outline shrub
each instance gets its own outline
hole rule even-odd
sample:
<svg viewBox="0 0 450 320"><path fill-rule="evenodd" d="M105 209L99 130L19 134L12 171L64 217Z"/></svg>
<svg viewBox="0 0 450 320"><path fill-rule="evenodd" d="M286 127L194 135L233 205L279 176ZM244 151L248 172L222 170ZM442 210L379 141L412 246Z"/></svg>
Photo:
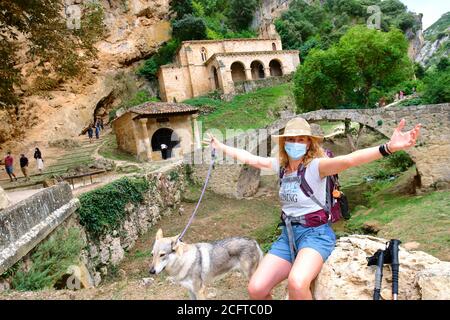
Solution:
<svg viewBox="0 0 450 320"><path fill-rule="evenodd" d="M114 229L119 227L126 215L125 208L125 204L130 203L137 204L143 201L143 194L149 189L150 185L148 181L144 178L131 178L125 177L120 179L95 190L82 194L79 198L81 205L77 212L80 217L80 223L85 227L89 234L93 239L97 239L101 236Z"/></svg>
<svg viewBox="0 0 450 320"><path fill-rule="evenodd" d="M207 36L207 27L205 22L203 18L193 16L189 14L184 16L181 20L175 21L172 26L172 36L180 41L191 40L196 40L205 39Z"/></svg>
<svg viewBox="0 0 450 320"><path fill-rule="evenodd" d="M78 263L80 253L84 246L79 229L73 227L67 230L61 228L47 239L37 246L36 250L31 255L32 265L29 271L20 270L15 273L12 279L12 285L14 289L22 291L31 290L38 290L46 288L53 287L58 280L67 272L69 266ZM19 267L18 269L24 269Z"/></svg>

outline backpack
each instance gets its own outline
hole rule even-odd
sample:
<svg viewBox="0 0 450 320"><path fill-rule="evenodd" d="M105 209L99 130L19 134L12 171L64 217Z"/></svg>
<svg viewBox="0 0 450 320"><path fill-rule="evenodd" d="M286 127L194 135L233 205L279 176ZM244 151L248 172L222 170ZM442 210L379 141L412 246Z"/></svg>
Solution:
<svg viewBox="0 0 450 320"><path fill-rule="evenodd" d="M345 194L340 190L340 186L338 174L326 177L326 203L322 204L314 195L312 190L305 178L306 169L302 164L298 169L297 173L300 183L300 188L304 194L327 212L332 223L336 222L342 218L346 220L350 219L350 213L348 205L348 200ZM286 168L280 167L280 187ZM328 157L332 158L334 155L329 149L325 150Z"/></svg>

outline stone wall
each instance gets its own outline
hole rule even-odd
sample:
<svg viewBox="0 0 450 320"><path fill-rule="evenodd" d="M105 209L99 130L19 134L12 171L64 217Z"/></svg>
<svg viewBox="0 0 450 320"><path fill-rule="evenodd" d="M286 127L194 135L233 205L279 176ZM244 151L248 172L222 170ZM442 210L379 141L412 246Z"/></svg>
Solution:
<svg viewBox="0 0 450 320"><path fill-rule="evenodd" d="M101 238L96 240L88 238L88 250L85 254L85 261L94 279L94 284L97 285L102 277L108 274L110 267L118 265L125 256L125 252L132 248L139 237L144 234L160 219L178 211L182 193L185 187L185 180L183 167L180 165L176 165L165 172L152 173L147 175L146 177L152 187L145 193L143 202L138 205L130 203L125 207L126 217L119 227Z"/></svg>
<svg viewBox="0 0 450 320"><path fill-rule="evenodd" d="M227 197L240 199L254 195L257 191L259 186L261 171L250 166L239 163L229 163L219 154L216 159L208 184L208 189L215 193L223 195ZM211 157L209 148L205 148L202 153L198 149L195 164L192 164L190 157L196 157L192 154L185 156L185 161L192 169L192 179L197 183L203 185L205 181L211 160ZM199 157L203 157L201 163Z"/></svg>
<svg viewBox="0 0 450 320"><path fill-rule="evenodd" d="M45 238L60 224L79 207L79 203L78 199L73 199L72 192L68 183L62 183L45 189L18 203L5 209L0 212L0 274L17 262Z"/></svg>
<svg viewBox="0 0 450 320"><path fill-rule="evenodd" d="M239 82L234 83L235 89L235 94L241 94L254 91L260 88L268 87L277 85L289 82L292 80L293 74L287 74L282 76L265 78L256 80L250 80Z"/></svg>
<svg viewBox="0 0 450 320"><path fill-rule="evenodd" d="M0 210L1 210L7 207L11 202L8 196L4 190L0 186Z"/></svg>
<svg viewBox="0 0 450 320"><path fill-rule="evenodd" d="M125 206L126 217L118 227L107 234L94 240L80 223L78 215L75 213L80 204L78 199L73 199L69 185L65 183L47 189L5 210L0 212L0 234L5 235L7 239L1 238L0 247L0 274L25 256L27 266L33 263L27 254L43 240L58 229L73 227L80 229L83 240L86 244L86 249L80 253L80 263L73 268L78 272L84 287L96 286L100 283L102 278L110 272L110 268L119 264L125 256L125 252L134 246L138 237L144 234L160 219L177 211L185 185L184 170L180 164L174 164L163 172L150 173L145 176L151 187L144 195L144 200L137 205L130 203ZM0 289L10 288L10 279L0 279Z"/></svg>

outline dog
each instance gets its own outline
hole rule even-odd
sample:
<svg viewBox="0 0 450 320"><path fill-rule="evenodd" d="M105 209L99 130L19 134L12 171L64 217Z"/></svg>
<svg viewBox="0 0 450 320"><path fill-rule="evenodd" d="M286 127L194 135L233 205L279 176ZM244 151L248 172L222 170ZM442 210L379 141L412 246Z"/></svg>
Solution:
<svg viewBox="0 0 450 320"><path fill-rule="evenodd" d="M160 274L164 269L172 280L189 290L191 300L205 299L204 291L207 285L212 283L216 279L225 275L232 270L239 270L249 279L256 269L263 256L263 252L258 244L255 240L243 237L232 237L210 243L204 243L187 244L178 240L179 236L171 237L163 237L163 231L159 229L156 235L156 239L152 251L152 262L150 266L150 274Z"/></svg>

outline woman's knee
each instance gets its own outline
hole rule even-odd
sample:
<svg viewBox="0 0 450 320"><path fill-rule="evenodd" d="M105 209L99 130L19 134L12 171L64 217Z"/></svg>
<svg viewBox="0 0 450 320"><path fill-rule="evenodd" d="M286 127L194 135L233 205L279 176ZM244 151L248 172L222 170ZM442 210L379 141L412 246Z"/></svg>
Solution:
<svg viewBox="0 0 450 320"><path fill-rule="evenodd" d="M288 288L289 290L298 291L309 290L311 285L311 280L306 277L299 275L293 275L291 274L288 278Z"/></svg>
<svg viewBox="0 0 450 320"><path fill-rule="evenodd" d="M248 292L251 298L254 299L263 299L269 295L270 293L271 288L269 288L268 284L263 281L262 279L258 279L254 277L252 277L248 285Z"/></svg>

